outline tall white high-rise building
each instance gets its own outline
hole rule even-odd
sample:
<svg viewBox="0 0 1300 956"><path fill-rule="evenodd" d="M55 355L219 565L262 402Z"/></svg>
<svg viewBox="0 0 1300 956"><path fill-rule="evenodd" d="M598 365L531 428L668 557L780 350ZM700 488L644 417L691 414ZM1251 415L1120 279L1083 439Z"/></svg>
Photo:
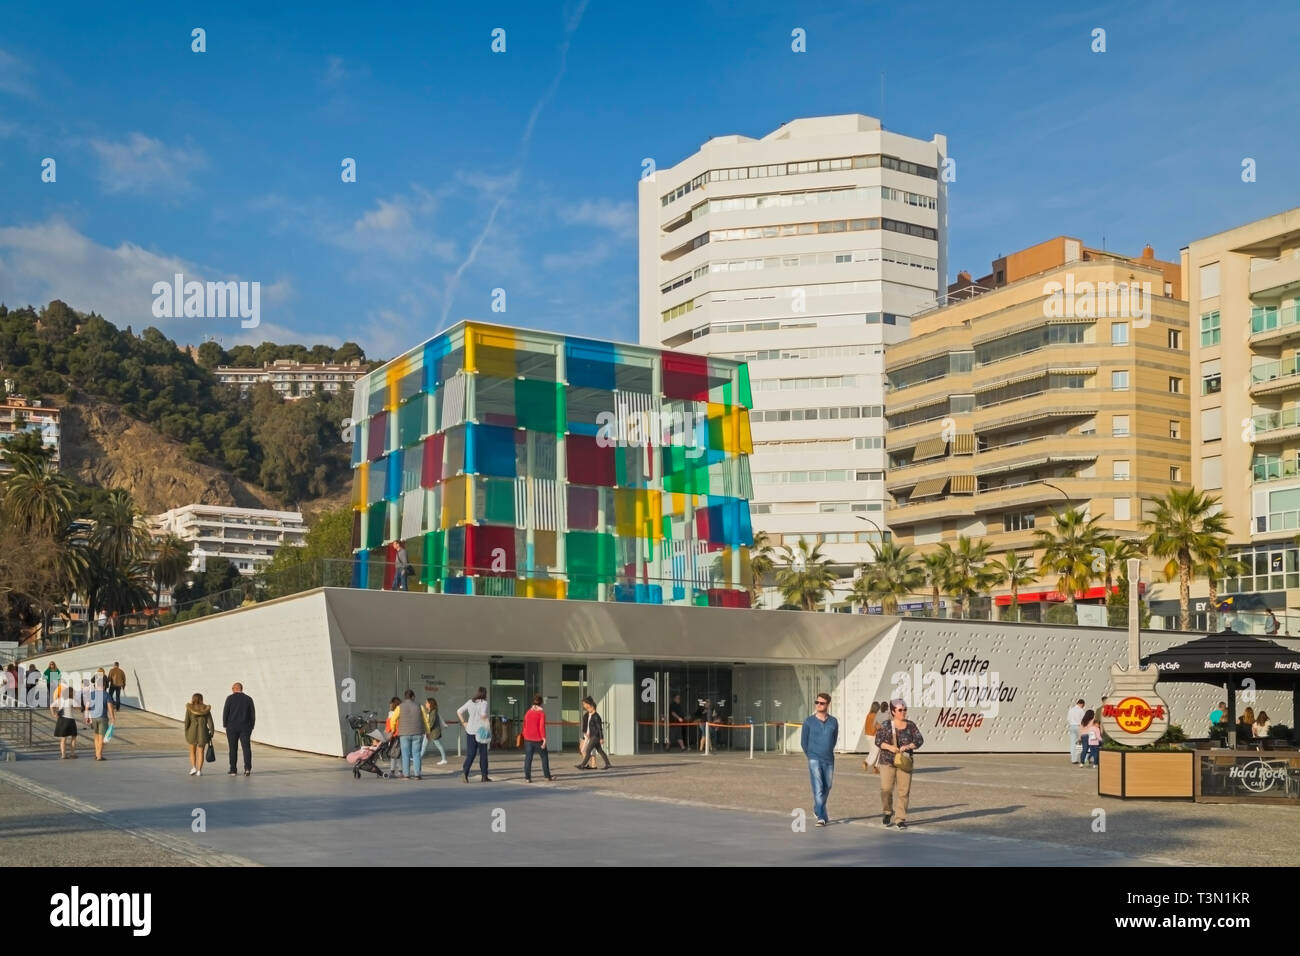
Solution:
<svg viewBox="0 0 1300 956"><path fill-rule="evenodd" d="M945 136L925 141L882 130L879 120L857 114L793 120L758 140L738 135L716 136L685 160L644 179L639 184L640 339L643 344L748 360L753 388L753 525L778 545L821 542L824 554L843 564L868 560L885 518L884 348L908 336L908 316L933 304L946 283Z"/></svg>

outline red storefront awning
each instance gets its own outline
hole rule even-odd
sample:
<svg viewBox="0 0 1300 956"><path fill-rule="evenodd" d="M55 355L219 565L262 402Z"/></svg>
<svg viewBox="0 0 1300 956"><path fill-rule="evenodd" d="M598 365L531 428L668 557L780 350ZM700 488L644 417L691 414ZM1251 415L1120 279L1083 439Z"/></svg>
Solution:
<svg viewBox="0 0 1300 956"><path fill-rule="evenodd" d="M1054 591L1024 592L1020 593L1019 600L1021 604L1042 602L1057 603L1065 603L1069 598L1062 592ZM1082 591L1076 592L1075 601L1095 599L1101 599L1105 593L1105 586L1098 586ZM994 604L1000 607L1011 606L1011 595L995 595ZM1145 593L1145 582L1139 582L1139 594ZM1118 586L1112 586L1111 593L1118 593Z"/></svg>

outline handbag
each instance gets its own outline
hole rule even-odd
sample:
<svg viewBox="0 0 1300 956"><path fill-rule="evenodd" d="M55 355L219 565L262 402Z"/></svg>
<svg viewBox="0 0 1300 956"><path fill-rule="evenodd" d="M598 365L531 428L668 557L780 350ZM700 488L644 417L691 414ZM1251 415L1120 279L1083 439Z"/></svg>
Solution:
<svg viewBox="0 0 1300 956"><path fill-rule="evenodd" d="M895 769L911 773L914 766L914 760L911 752L900 751L894 755L894 763ZM893 726L891 721L891 728L893 729L895 746L897 746L897 729Z"/></svg>
<svg viewBox="0 0 1300 956"><path fill-rule="evenodd" d="M210 740L207 745L205 756L205 761L210 763L216 760L215 748Z"/></svg>
<svg viewBox="0 0 1300 956"><path fill-rule="evenodd" d="M517 749L523 749L524 743L524 738L521 732L520 734L517 735L515 745Z"/></svg>
<svg viewBox="0 0 1300 956"><path fill-rule="evenodd" d="M110 723L107 728L103 736L105 741L111 740L113 736L115 728L115 724Z"/></svg>

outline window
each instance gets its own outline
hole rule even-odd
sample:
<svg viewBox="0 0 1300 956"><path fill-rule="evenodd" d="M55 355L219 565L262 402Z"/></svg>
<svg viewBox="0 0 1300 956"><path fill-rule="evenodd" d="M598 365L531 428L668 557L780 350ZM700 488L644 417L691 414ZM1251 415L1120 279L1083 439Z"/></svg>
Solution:
<svg viewBox="0 0 1300 956"><path fill-rule="evenodd" d="M822 502L819 506L820 513L840 513L850 511L849 503L833 502Z"/></svg>
<svg viewBox="0 0 1300 956"><path fill-rule="evenodd" d="M1129 430L1129 416L1125 415L1112 415L1112 437L1128 437L1130 433Z"/></svg>
<svg viewBox="0 0 1300 956"><path fill-rule="evenodd" d="M1127 460L1117 460L1112 463L1112 478L1115 480L1130 480L1130 462Z"/></svg>
<svg viewBox="0 0 1300 956"><path fill-rule="evenodd" d="M1170 329L1167 334L1168 336L1167 342L1168 348L1177 350L1181 348L1181 330Z"/></svg>
<svg viewBox="0 0 1300 956"><path fill-rule="evenodd" d="M1169 466L1169 482L1182 482L1181 473L1181 466Z"/></svg>
<svg viewBox="0 0 1300 956"><path fill-rule="evenodd" d="M1125 498L1114 498L1112 504L1112 512L1114 520L1123 521L1131 520L1131 498L1123 497Z"/></svg>
<svg viewBox="0 0 1300 956"><path fill-rule="evenodd" d="M1201 363L1201 395L1220 393L1222 387L1221 378L1221 360L1216 359Z"/></svg>
<svg viewBox="0 0 1300 956"><path fill-rule="evenodd" d="M1178 394L1182 393L1182 378L1170 376L1168 380L1168 387L1170 393Z"/></svg>
<svg viewBox="0 0 1300 956"><path fill-rule="evenodd" d="M1030 530L1035 528L1035 513L1031 511L1004 512L1003 521L1003 531L1008 532Z"/></svg>
<svg viewBox="0 0 1300 956"><path fill-rule="evenodd" d="M884 439L881 437L861 437L855 439L855 449L859 450L868 449L880 449L884 447Z"/></svg>
<svg viewBox="0 0 1300 956"><path fill-rule="evenodd" d="M1219 296L1220 292L1220 265L1217 261L1200 267L1199 272L1199 297L1203 299Z"/></svg>
<svg viewBox="0 0 1300 956"><path fill-rule="evenodd" d="M1202 473L1201 490L1222 489L1222 460L1220 455L1202 458Z"/></svg>
<svg viewBox="0 0 1300 956"><path fill-rule="evenodd" d="M771 504L751 504L751 512L754 514L771 514Z"/></svg>
<svg viewBox="0 0 1300 956"><path fill-rule="evenodd" d="M1201 316L1200 320L1201 338L1201 347L1219 345L1221 340L1221 320L1219 311L1214 311Z"/></svg>
<svg viewBox="0 0 1300 956"><path fill-rule="evenodd" d="M1169 420L1169 437L1172 439L1181 439L1181 425L1179 420Z"/></svg>
<svg viewBox="0 0 1300 956"><path fill-rule="evenodd" d="M1111 324L1111 345L1116 346L1128 345L1129 340L1129 327L1127 322Z"/></svg>
<svg viewBox="0 0 1300 956"><path fill-rule="evenodd" d="M1129 387L1129 374L1127 370L1111 372L1111 387L1113 391L1127 391Z"/></svg>
<svg viewBox="0 0 1300 956"><path fill-rule="evenodd" d="M1221 440L1222 436L1222 408L1214 408L1201 410L1201 440L1205 442Z"/></svg>
<svg viewBox="0 0 1300 956"><path fill-rule="evenodd" d="M861 481L884 481L884 471L856 471L856 480Z"/></svg>

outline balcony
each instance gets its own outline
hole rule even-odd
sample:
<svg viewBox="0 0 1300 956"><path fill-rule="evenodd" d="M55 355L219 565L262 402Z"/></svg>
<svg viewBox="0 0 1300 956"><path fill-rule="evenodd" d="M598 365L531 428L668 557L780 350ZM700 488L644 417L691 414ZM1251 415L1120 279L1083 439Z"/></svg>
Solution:
<svg viewBox="0 0 1300 956"><path fill-rule="evenodd" d="M1250 272L1249 287L1250 296L1283 296L1293 294L1300 289L1300 253L1293 253L1262 264Z"/></svg>
<svg viewBox="0 0 1300 956"><path fill-rule="evenodd" d="M1300 407L1293 406L1284 409L1258 414L1251 418L1254 444L1281 442L1291 438L1300 437Z"/></svg>
<svg viewBox="0 0 1300 956"><path fill-rule="evenodd" d="M1252 309L1250 342L1252 346L1267 343L1279 344L1294 338L1300 338L1300 307L1292 305L1281 309L1274 307L1257 307Z"/></svg>
<svg viewBox="0 0 1300 956"><path fill-rule="evenodd" d="M1300 356L1294 356L1287 359L1260 364L1253 367L1251 372L1250 395L1255 396L1259 395L1280 394L1300 387Z"/></svg>
<svg viewBox="0 0 1300 956"><path fill-rule="evenodd" d="M1255 461L1252 465L1253 481L1257 483L1287 478L1293 478L1300 477L1300 456L1289 458L1274 458Z"/></svg>

